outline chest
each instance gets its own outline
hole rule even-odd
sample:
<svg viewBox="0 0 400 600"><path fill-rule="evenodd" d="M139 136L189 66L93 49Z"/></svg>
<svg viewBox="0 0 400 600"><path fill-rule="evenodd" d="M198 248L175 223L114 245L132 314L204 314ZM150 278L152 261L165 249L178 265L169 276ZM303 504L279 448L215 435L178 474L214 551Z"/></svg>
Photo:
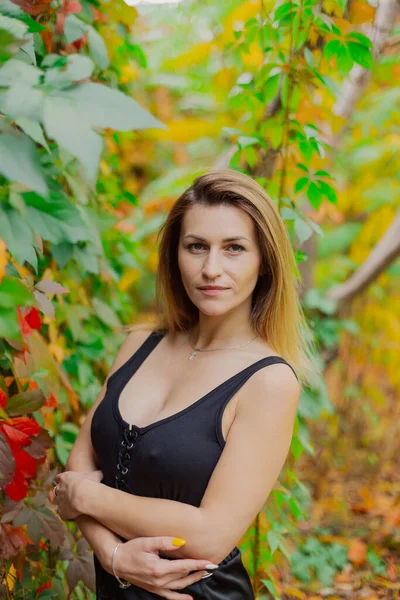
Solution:
<svg viewBox="0 0 400 600"><path fill-rule="evenodd" d="M209 359L201 361L196 359L189 361L188 357L172 360L172 356L167 356L155 365L150 357L124 382L117 400L119 412L124 421L142 428L159 421L181 413L215 390L241 369L244 365L239 361L234 361L229 364ZM238 391L230 400L224 409L222 416L222 432L225 440L234 419L239 396Z"/></svg>

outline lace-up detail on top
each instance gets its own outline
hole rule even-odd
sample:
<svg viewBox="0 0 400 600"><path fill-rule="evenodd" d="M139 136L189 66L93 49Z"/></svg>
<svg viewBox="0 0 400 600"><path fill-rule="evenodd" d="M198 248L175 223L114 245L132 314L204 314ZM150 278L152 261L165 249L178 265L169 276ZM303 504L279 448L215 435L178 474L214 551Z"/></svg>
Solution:
<svg viewBox="0 0 400 600"><path fill-rule="evenodd" d="M135 445L138 434L135 430L125 427L123 430L123 437L120 444L120 447L117 461L115 477L115 487L123 491L131 491L127 482L127 476L132 458L132 452Z"/></svg>

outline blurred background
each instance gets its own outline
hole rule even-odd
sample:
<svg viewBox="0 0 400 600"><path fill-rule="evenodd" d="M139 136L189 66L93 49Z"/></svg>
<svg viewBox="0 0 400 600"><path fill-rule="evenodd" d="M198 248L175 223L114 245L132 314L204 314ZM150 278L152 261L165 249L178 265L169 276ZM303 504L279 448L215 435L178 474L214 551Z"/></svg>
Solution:
<svg viewBox="0 0 400 600"><path fill-rule="evenodd" d="M86 0L0 0L0 597L9 599L66 598L81 600L95 597L92 552L74 522L61 522L48 497L55 473L63 468L83 420L99 392L115 354L125 335L121 326L147 319L154 309L154 284L157 261L156 234L172 205L197 175L219 167L235 168L253 177L266 189L280 210L296 255L303 307L315 338L320 373L303 392L288 460L265 506L239 544L258 599L367 600L400 598L400 262L400 108L400 4L394 0L299 0L279 2L256 0L153 2Z"/></svg>

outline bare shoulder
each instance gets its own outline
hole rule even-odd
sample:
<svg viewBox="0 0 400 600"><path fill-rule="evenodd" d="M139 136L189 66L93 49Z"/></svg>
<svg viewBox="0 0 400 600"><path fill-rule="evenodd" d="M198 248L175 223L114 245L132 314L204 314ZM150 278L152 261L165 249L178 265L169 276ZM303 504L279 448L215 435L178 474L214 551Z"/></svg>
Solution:
<svg viewBox="0 0 400 600"><path fill-rule="evenodd" d="M107 376L107 380L114 373L134 354L150 335L153 329L144 327L138 327L133 329L128 332L125 339L118 350Z"/></svg>
<svg viewBox="0 0 400 600"><path fill-rule="evenodd" d="M286 363L275 363L259 369L250 377L242 388L239 400L241 410L245 409L251 412L253 409L257 411L264 407L268 412L271 410L283 410L296 413L301 391L300 385L292 369Z"/></svg>

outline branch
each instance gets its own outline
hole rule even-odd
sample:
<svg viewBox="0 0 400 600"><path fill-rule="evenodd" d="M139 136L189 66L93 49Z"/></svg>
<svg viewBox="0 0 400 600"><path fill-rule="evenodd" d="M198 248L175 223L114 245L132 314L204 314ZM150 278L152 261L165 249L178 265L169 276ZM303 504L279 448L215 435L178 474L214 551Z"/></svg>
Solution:
<svg viewBox="0 0 400 600"><path fill-rule="evenodd" d="M371 40L373 44L373 54L375 61L379 58L388 40L390 33L395 25L397 13L400 11L400 0L380 0L377 7L375 15L374 24L367 30L366 34ZM348 78L343 85L342 90L336 103L333 108L333 113L348 120L353 112L356 104L362 95L370 80L372 74L370 70L362 67L357 64L351 70ZM336 148L347 126L344 126L336 136L333 145Z"/></svg>
<svg viewBox="0 0 400 600"><path fill-rule="evenodd" d="M326 298L334 300L343 301L348 300L360 293L370 285L400 254L400 210L396 215L392 224L378 243L373 248L365 261L347 281L333 288L326 293Z"/></svg>

